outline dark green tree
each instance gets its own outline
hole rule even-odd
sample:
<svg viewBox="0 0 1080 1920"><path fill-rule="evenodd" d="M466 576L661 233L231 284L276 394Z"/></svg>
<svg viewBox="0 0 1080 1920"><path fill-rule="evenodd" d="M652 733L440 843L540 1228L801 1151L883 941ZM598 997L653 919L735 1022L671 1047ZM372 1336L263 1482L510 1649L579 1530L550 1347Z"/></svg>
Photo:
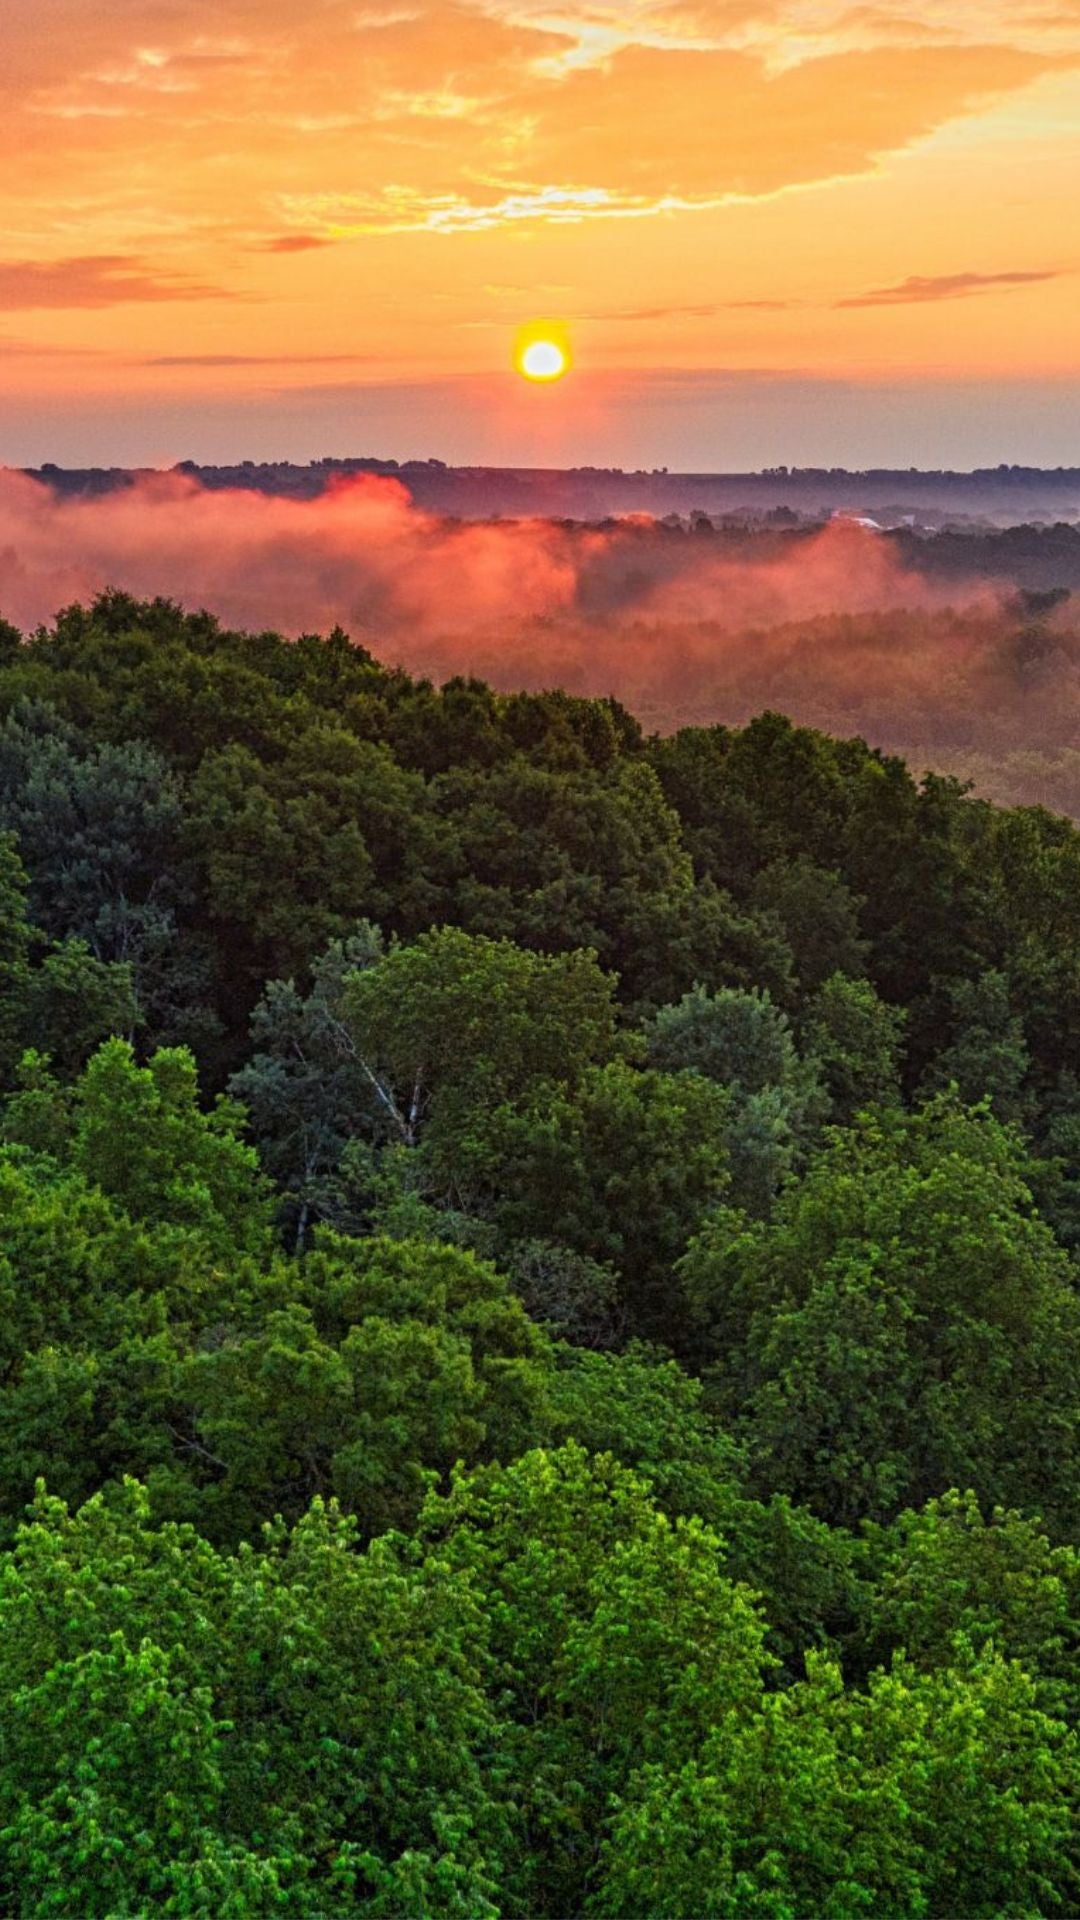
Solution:
<svg viewBox="0 0 1080 1920"><path fill-rule="evenodd" d="M850 979L838 973L826 980L804 1009L799 1027L804 1053L817 1072L830 1100L832 1116L837 1123L848 1126L861 1108L898 1101L900 1091L900 1063L906 1010L886 1006L869 981Z"/></svg>
<svg viewBox="0 0 1080 1920"><path fill-rule="evenodd" d="M870 945L860 936L859 902L835 870L817 865L804 855L770 862L755 878L750 896L756 910L776 916L793 953L800 986L805 994L813 993L837 972L854 978L863 975Z"/></svg>
<svg viewBox="0 0 1080 1920"><path fill-rule="evenodd" d="M388 1139L411 1148L426 1130L435 1132L437 1151L452 1159L456 1134L498 1103L523 1096L536 1083L572 1083L590 1062L608 1058L614 1049L614 982L599 969L593 955L583 952L549 957L528 952L510 943L443 927L349 979L344 994L344 1017L351 1033L358 1065L371 1089Z"/></svg>
<svg viewBox="0 0 1080 1920"><path fill-rule="evenodd" d="M243 1104L262 1164L279 1192L288 1197L297 1251L303 1252L310 1220L336 1212L338 1171L346 1144L358 1135L375 1133L380 1101L358 1054L353 1032L345 1017L346 986L351 975L379 962L384 950L379 931L366 922L346 939L333 941L312 967L311 991L303 995L292 980L270 982L252 1015L251 1030L255 1051L248 1064L230 1078L229 1092Z"/></svg>
<svg viewBox="0 0 1080 1920"><path fill-rule="evenodd" d="M31 932L27 915L26 876L13 835L1 834L0 839L0 1087L8 1085L23 1045L26 1026Z"/></svg>
<svg viewBox="0 0 1080 1920"><path fill-rule="evenodd" d="M731 1172L731 1200L757 1215L767 1213L780 1186L790 1174L814 1127L823 1116L825 1103L812 1067L799 1058L786 1014L772 1003L769 993L723 988L711 996L699 985L676 1005L662 1008L645 1030L649 1062L667 1071L694 1070L728 1088L731 1098L728 1144Z"/></svg>

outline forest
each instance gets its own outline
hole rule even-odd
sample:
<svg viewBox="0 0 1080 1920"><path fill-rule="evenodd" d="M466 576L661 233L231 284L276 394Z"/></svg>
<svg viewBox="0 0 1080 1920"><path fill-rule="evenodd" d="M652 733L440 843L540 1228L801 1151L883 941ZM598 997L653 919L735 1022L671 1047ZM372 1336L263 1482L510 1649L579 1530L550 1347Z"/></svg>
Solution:
<svg viewBox="0 0 1080 1920"><path fill-rule="evenodd" d="M616 700L411 678L336 631L290 640L111 591L27 636L0 622L0 1907L17 1920L346 1920L1036 1920L1080 1912L1080 830L1039 806L998 806L875 747L796 725L780 713L652 735Z"/></svg>

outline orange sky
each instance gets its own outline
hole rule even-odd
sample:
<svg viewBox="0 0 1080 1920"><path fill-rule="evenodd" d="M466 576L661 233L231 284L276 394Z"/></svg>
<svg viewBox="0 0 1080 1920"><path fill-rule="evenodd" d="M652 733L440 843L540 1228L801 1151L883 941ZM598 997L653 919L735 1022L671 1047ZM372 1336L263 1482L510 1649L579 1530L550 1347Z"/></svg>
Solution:
<svg viewBox="0 0 1080 1920"><path fill-rule="evenodd" d="M457 0L8 0L0 79L0 460L144 460L363 452L522 461L733 466L789 461L955 462L1010 459L1080 462L1080 0L701 0L487 1ZM547 313L567 327L576 371L556 388L527 391L509 369L517 327Z"/></svg>

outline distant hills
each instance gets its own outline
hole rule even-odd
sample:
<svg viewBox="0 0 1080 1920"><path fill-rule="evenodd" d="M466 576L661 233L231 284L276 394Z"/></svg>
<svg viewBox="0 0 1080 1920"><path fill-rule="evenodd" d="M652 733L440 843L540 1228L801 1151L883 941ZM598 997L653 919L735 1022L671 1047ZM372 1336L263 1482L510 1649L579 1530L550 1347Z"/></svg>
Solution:
<svg viewBox="0 0 1080 1920"><path fill-rule="evenodd" d="M890 526L912 521L929 528L970 522L1002 526L1034 521L1069 522L1080 519L1080 467L1045 469L1008 465L966 472L877 469L773 468L754 473L694 473L590 467L563 469L448 466L437 460L398 461L368 456L318 459L309 463L240 461L222 466L185 461L178 467L208 488L240 488L278 496L314 499L343 475L374 473L399 480L420 507L465 518L537 515L588 520L639 512L659 517L700 513L787 524L840 512L868 515ZM105 493L132 483L136 470L117 468L67 469L48 463L29 472L59 493Z"/></svg>

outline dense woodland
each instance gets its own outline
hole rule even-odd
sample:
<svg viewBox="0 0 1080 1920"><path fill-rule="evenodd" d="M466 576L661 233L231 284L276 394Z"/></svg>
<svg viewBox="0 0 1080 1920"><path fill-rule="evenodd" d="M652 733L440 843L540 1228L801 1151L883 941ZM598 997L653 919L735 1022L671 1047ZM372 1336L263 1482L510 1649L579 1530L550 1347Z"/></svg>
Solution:
<svg viewBox="0 0 1080 1920"><path fill-rule="evenodd" d="M615 702L410 680L335 634L289 642L111 594L29 639L0 631L0 1699L0 1912L19 1918L317 1920L1023 1920L1080 1912L1077 1712L1080 1488L1080 832L1038 808L1000 809L866 746L801 729L777 715L652 738Z"/></svg>

